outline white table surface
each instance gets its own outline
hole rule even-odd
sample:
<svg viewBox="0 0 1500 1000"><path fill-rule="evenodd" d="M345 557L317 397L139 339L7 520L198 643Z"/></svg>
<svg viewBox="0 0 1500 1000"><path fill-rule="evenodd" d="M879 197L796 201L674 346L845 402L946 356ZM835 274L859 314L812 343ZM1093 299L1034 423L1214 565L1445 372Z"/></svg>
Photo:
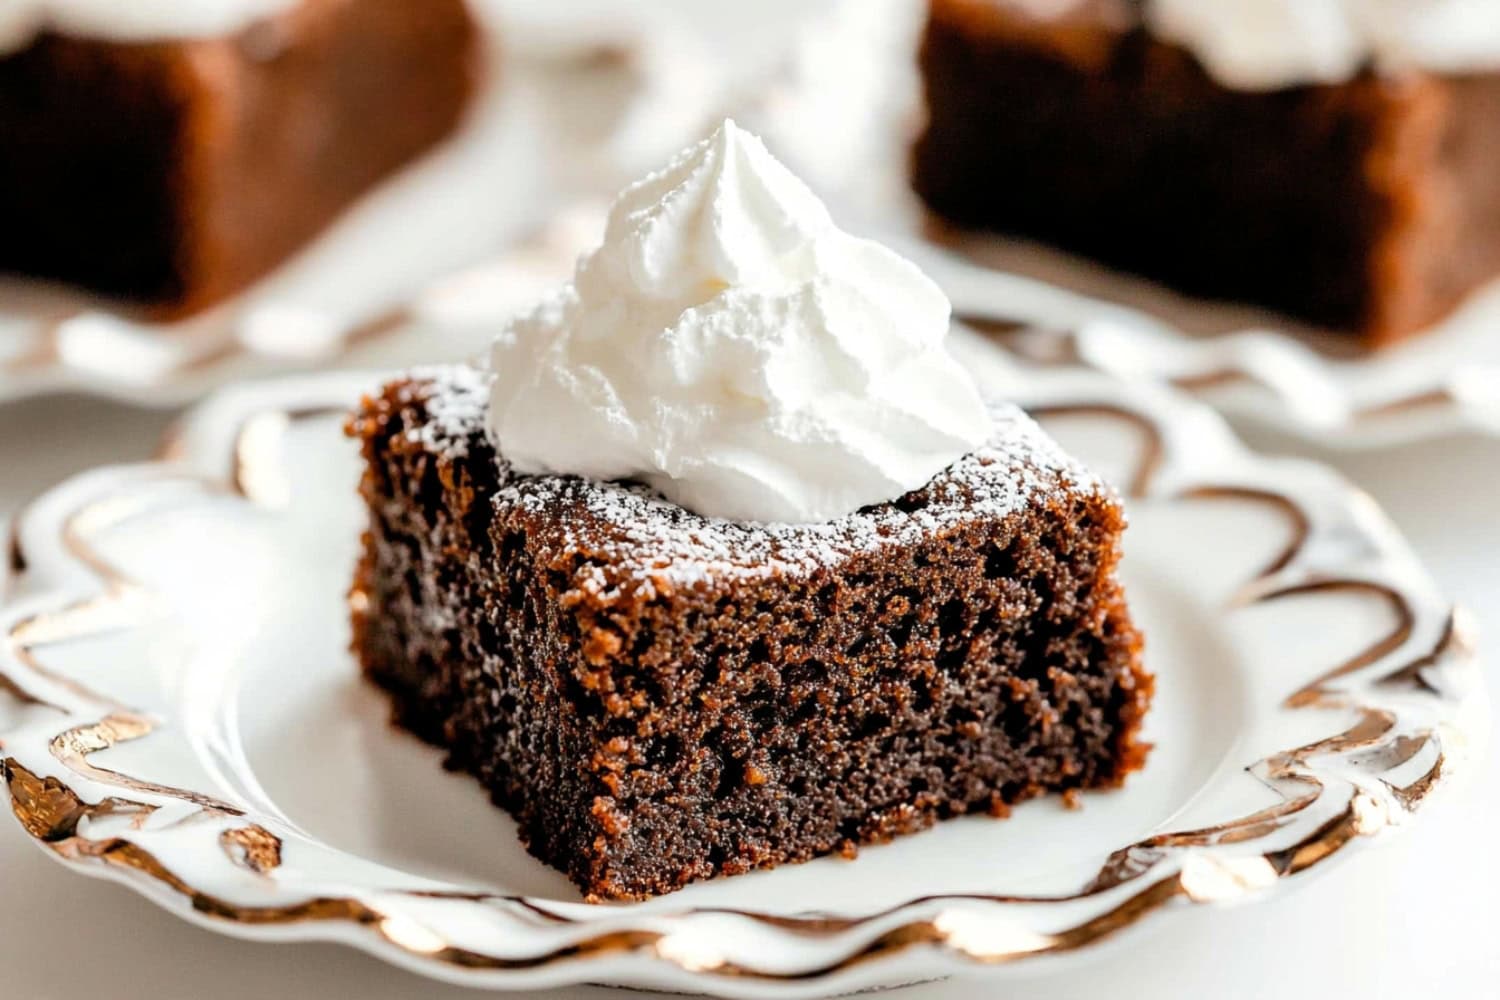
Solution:
<svg viewBox="0 0 1500 1000"><path fill-rule="evenodd" d="M1271 901L1238 909L1174 913L1124 945L1050 977L1009 982L953 981L886 994L904 1000L984 996L1131 1000L1166 997L1261 998L1492 998L1500 995L1500 935L1494 916L1500 885L1500 777L1493 750L1465 786L1453 790L1418 822L1387 842ZM0 816L0 1000L147 1000L212 997L216 1000L322 1000L339 995L377 1000L473 997L475 993L424 981L353 952L329 946L245 944L190 927L123 889L68 873L30 846L10 818ZM1500 442L1458 439L1376 455L1331 457L1387 507L1446 586L1488 627L1487 652L1500 625ZM74 470L148 456L171 417L71 397L0 407L0 519L29 497ZM621 997L619 990L575 989L550 994L560 1000Z"/></svg>

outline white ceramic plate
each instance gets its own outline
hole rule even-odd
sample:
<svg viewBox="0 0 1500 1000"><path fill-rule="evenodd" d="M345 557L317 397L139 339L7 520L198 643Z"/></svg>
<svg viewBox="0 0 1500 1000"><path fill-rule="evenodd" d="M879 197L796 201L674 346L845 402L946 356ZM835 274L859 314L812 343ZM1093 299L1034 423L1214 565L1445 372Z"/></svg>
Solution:
<svg viewBox="0 0 1500 1000"><path fill-rule="evenodd" d="M1353 449L1381 448L1442 436L1471 433L1500 437L1500 283L1483 291L1441 326L1404 344L1373 353L1356 350L1349 339L1293 325L1282 318L1247 308L1190 300L1148 283L1034 246L973 235L955 238L951 249L918 240L900 242L945 287L959 313L975 324L1005 328L998 341L1029 364L1082 365L1126 379L1150 379L1189 392L1234 418L1324 446Z"/></svg>
<svg viewBox="0 0 1500 1000"><path fill-rule="evenodd" d="M974 368L1026 399L1070 449L1128 490L1127 584L1160 684L1147 735L1157 744L1149 766L1120 792L1085 795L1079 811L1050 800L1022 805L1008 821L968 818L843 859L704 883L645 904L593 906L518 846L513 825L468 778L443 772L440 754L387 725L387 703L361 680L348 652L345 597L361 524L353 447L340 434L340 416L374 377L325 374L238 388L216 396L184 423L158 463L88 473L43 497L18 519L11 551L14 575L0 621L0 760L18 821L48 854L81 873L116 880L209 929L261 940L338 940L432 977L504 989L589 981L746 997L820 996L953 974L1004 974L1074 960L1171 910L1213 920L1210 904L1261 900L1415 817L1464 762L1486 723L1467 631L1379 510L1324 467L1254 458L1202 407L1089 374L1020 379L998 352L968 336L959 345Z"/></svg>

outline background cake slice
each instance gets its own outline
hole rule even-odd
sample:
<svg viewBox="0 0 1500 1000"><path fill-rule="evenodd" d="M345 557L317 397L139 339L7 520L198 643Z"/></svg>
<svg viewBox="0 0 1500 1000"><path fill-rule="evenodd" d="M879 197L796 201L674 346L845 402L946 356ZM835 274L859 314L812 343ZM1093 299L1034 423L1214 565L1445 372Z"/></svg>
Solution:
<svg viewBox="0 0 1500 1000"><path fill-rule="evenodd" d="M1500 21L1491 22L1493 68L1436 72L1417 65L1322 64L1339 53L1331 40L1302 37L1325 19L1310 17L1255 51L1271 54L1260 75L1211 71L1197 50L1151 29L1150 12L1167 4L1104 0L1044 4L1026 0L933 0L921 56L930 120L913 158L915 188L937 213L955 222L1039 240L1172 285L1190 294L1262 304L1311 323L1359 334L1375 345L1389 343L1430 327L1500 270ZM1232 16L1256 6L1174 1L1174 17L1216 34L1216 53L1254 33ZM1401 4L1384 6L1414 20L1448 14ZM1292 5L1279 2L1280 18L1290 22Z"/></svg>
<svg viewBox="0 0 1500 1000"><path fill-rule="evenodd" d="M144 305L163 317L183 315L221 301L273 269L376 183L438 142L457 127L475 84L478 36L463 0L305 0L211 5L214 11L241 8L270 12L226 33L197 37L192 29L212 14L187 2L133 12L124 0L116 13L94 3L76 18L42 22L40 32L0 54L0 270L66 282ZM158 38L146 29L154 18L166 18ZM65 0L50 5L71 12Z"/></svg>
<svg viewBox="0 0 1500 1000"><path fill-rule="evenodd" d="M669 891L693 880L808 859L919 830L942 818L975 812L1003 815L1010 805L1049 791L1112 787L1144 762L1139 730L1152 689L1116 575L1123 519L1118 500L1013 407L996 407L992 440L913 493L818 525L768 525L700 517L639 487L566 476L519 475L495 452L484 429L488 379L465 367L396 380L364 404L350 426L363 445L369 528L353 597L356 650L369 677L391 693L398 722L448 751L450 766L471 772L517 820L530 851L565 872L593 899L634 898Z"/></svg>

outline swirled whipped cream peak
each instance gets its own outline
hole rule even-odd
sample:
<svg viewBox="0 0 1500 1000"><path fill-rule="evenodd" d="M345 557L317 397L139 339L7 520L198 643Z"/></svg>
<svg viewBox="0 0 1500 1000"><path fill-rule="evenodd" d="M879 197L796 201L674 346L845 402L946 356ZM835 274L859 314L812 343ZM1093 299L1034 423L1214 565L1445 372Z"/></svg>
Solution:
<svg viewBox="0 0 1500 1000"><path fill-rule="evenodd" d="M611 209L602 245L580 260L573 281L532 312L510 323L493 345L489 431L498 449L518 472L641 480L681 506L704 516L755 522L827 521L918 488L988 437L990 419L972 378L945 349L951 309L942 292L912 264L881 245L840 231L819 199L754 137L727 120L713 135L624 191Z"/></svg>

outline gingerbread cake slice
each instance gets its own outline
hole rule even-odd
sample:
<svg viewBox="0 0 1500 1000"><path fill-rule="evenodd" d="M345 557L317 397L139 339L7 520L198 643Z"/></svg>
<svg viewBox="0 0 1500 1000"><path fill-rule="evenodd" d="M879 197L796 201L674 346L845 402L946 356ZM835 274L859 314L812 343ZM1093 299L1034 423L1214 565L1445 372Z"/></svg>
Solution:
<svg viewBox="0 0 1500 1000"><path fill-rule="evenodd" d="M517 820L526 846L596 900L647 897L702 879L844 852L971 812L1003 816L1010 806L1047 792L1116 787L1146 757L1139 730L1153 690L1116 573L1124 520L1118 499L1014 407L994 406L991 440L913 492L820 524L765 524L701 517L634 483L515 472L485 434L488 377L464 366L415 372L366 399L349 426L362 445L368 528L353 594L355 650L368 677L390 693L398 723L447 751L450 766L473 774Z"/></svg>
<svg viewBox="0 0 1500 1000"><path fill-rule="evenodd" d="M65 0L32 0L38 22L19 34L12 14L0 28L0 270L68 283L142 306L159 318L174 318L211 306L262 277L316 235L360 195L456 130L476 85L479 37L464 0L244 0L212 4L82 5Z"/></svg>
<svg viewBox="0 0 1500 1000"><path fill-rule="evenodd" d="M914 188L937 214L958 224L1034 239L1162 282L1192 295L1251 303L1382 346L1431 328L1500 271L1500 13L1469 4L1465 16L1490 18L1465 34L1443 4L1325 5L1304 12L1285 2L1223 5L1192 0L933 0L920 56L930 120L914 152ZM1363 52L1358 34L1378 22L1387 29ZM1316 29L1357 13L1364 19L1348 31Z"/></svg>

